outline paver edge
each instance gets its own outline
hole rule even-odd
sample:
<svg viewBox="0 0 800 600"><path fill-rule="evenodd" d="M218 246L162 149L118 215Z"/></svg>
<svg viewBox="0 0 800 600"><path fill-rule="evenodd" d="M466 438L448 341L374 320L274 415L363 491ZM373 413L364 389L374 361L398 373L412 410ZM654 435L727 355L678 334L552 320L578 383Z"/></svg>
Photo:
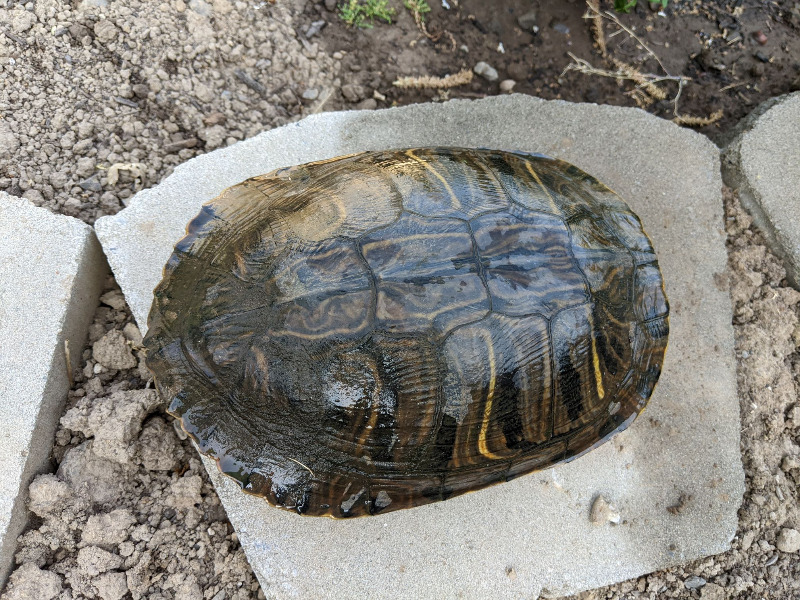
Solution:
<svg viewBox="0 0 800 600"><path fill-rule="evenodd" d="M763 207L763 198L756 188L750 184L742 165L742 146L747 136L756 126L759 119L771 109L794 97L800 97L800 92L794 92L772 98L760 104L737 124L726 138L727 142L720 150L722 179L725 185L737 191L742 205L752 217L755 224L763 234L770 249L780 258L786 270L786 277L793 287L800 289L800 264L787 249L792 244L774 223Z"/></svg>

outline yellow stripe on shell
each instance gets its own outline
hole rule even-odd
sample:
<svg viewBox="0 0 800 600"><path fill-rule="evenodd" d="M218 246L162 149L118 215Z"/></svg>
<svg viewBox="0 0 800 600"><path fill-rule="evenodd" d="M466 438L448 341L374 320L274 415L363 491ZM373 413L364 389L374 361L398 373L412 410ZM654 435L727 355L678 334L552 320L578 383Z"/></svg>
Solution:
<svg viewBox="0 0 800 600"><path fill-rule="evenodd" d="M526 161L525 164L528 171L545 193L549 200L553 208L557 213L561 211L556 204L554 199L547 188L543 183L540 178L537 172L535 171L530 163Z"/></svg>
<svg viewBox="0 0 800 600"><path fill-rule="evenodd" d="M496 363L492 339L490 335L486 330L482 330L480 335L484 340L487 346L488 354L488 361L490 372L489 386L480 433L479 432L478 449L482 455L492 459L500 459L505 457L494 453L489 450L486 440L493 403L496 383Z"/></svg>
<svg viewBox="0 0 800 600"><path fill-rule="evenodd" d="M461 202L459 201L451 187L444 177L426 162L415 155L412 150L407 150L406 155L419 163L433 174L442 184L450 195L452 202L452 208L459 209L461 208Z"/></svg>
<svg viewBox="0 0 800 600"><path fill-rule="evenodd" d="M599 358L596 345L596 338L594 334L593 319L589 318L590 328L590 332L592 347L592 356L598 396L602 400L605 394L602 379L602 375L599 362Z"/></svg>

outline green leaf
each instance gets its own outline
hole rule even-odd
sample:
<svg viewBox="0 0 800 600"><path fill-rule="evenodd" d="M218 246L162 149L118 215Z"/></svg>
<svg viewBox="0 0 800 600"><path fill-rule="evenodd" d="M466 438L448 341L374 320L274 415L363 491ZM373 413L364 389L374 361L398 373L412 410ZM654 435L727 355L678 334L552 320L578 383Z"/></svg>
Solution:
<svg viewBox="0 0 800 600"><path fill-rule="evenodd" d="M638 0L614 0L614 7L617 12L628 13L636 6ZM666 2L666 0L659 0L663 2Z"/></svg>

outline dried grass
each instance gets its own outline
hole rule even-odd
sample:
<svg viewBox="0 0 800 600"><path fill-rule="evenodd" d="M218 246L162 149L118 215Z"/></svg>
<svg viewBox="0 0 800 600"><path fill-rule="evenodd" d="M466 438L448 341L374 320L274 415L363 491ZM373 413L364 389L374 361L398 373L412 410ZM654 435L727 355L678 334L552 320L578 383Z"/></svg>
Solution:
<svg viewBox="0 0 800 600"><path fill-rule="evenodd" d="M419 89L423 88L436 89L446 89L471 83L473 78L473 71L464 69L455 74L442 77L429 76L417 77L403 77L393 82L393 86L404 88L412 88Z"/></svg>
<svg viewBox="0 0 800 600"><path fill-rule="evenodd" d="M642 73L635 67L615 58L610 58L612 64L616 67L618 71L626 75L631 80L635 82L641 86L649 96L656 100L662 100L667 98L667 93L652 81L659 78L658 76L650 75L646 75Z"/></svg>
<svg viewBox="0 0 800 600"><path fill-rule="evenodd" d="M595 44L603 57L607 57L607 51L605 35L603 25L603 19L600 14L599 5L599 0L586 0L590 10L582 17L586 19L591 19L591 28Z"/></svg>
<svg viewBox="0 0 800 600"><path fill-rule="evenodd" d="M722 118L724 114L722 110L718 110L707 117L700 117L689 115L677 115L673 120L676 124L694 127L702 127L714 124Z"/></svg>

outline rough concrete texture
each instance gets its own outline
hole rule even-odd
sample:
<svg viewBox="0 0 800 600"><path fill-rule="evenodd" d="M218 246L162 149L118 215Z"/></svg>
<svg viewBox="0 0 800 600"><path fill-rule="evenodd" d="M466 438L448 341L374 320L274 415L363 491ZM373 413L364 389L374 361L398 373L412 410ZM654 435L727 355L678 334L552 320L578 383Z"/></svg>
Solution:
<svg viewBox="0 0 800 600"><path fill-rule="evenodd" d="M48 457L69 385L64 347L68 343L73 367L78 365L89 325L108 269L99 244L91 228L77 219L53 214L22 199L0 192L0 539L0 590L11 568L17 538L25 524L28 486L33 476L49 468Z"/></svg>
<svg viewBox="0 0 800 600"><path fill-rule="evenodd" d="M439 145L485 147L534 151L569 160L616 189L642 218L658 253L672 307L670 344L661 380L646 413L611 442L574 462L444 502L382 516L346 521L303 518L271 507L261 499L245 495L207 459L207 467L266 595L272 598L313 597L483 597L526 598L569 593L614 582L727 549L734 534L744 483L739 450L739 421L729 297L724 283L726 268L718 151L706 138L635 109L544 101L519 94L476 101L456 101L369 112L346 112L317 115L188 162L156 188L139 193L122 213L98 220L96 229L120 284L142 329L163 264L200 205L239 180L280 167L370 149ZM621 525L593 525L589 519L593 502L600 493L621 514Z"/></svg>
<svg viewBox="0 0 800 600"><path fill-rule="evenodd" d="M727 185L738 189L741 202L764 233L773 250L783 259L787 270L787 276L795 287L800 287L800 188L797 184L800 179L800 91L767 101L758 107L737 126L735 136L723 151L723 174Z"/></svg>

